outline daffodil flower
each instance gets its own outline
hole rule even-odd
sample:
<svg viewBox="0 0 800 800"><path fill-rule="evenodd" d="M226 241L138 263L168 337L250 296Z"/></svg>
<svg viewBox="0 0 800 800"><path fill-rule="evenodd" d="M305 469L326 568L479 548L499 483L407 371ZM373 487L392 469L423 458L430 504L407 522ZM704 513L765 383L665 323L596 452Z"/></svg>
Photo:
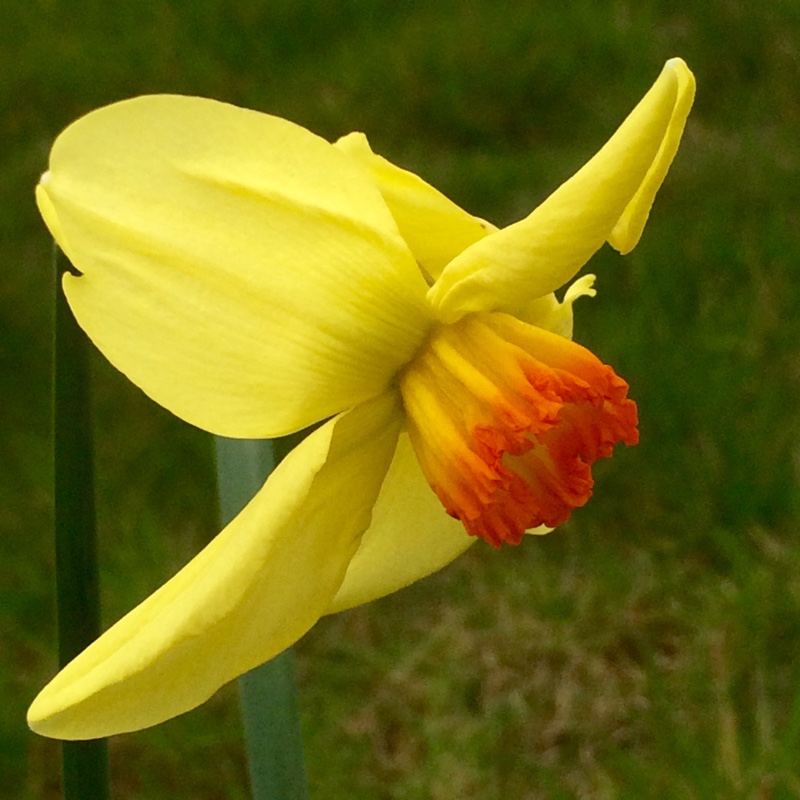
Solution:
<svg viewBox="0 0 800 800"><path fill-rule="evenodd" d="M416 176L373 154L363 134L351 134L332 145L289 121L205 99L175 96L144 96L100 109L75 122L58 137L37 192L39 208L52 234L80 274L65 274L62 288L79 323L107 358L155 401L201 429L229 437L276 437L327 419L284 460L245 509L188 565L66 666L38 696L28 714L34 731L65 739L93 738L150 726L199 705L225 683L290 647L322 616L386 595L445 566L480 537L495 547L556 527L591 496L591 462L611 454L615 442L636 443L636 411L624 381L571 338L573 300L593 292L591 275L575 281L559 303L553 292L568 283L605 240L624 254L635 246L678 145L694 95L694 79L682 60L674 58L603 149L527 217L501 230L468 214Z"/></svg>

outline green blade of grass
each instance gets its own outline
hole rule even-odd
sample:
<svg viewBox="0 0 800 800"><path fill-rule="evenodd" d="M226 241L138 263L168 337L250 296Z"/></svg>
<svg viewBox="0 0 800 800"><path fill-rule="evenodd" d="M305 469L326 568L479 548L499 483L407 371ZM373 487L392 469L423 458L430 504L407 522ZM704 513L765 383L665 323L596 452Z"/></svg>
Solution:
<svg viewBox="0 0 800 800"><path fill-rule="evenodd" d="M56 247L54 253L54 366L53 401L54 505L59 666L64 666L100 635L101 630L95 523L91 405L88 362L88 340L72 316L61 287L61 275L72 267ZM111 796L106 739L62 743L63 792L65 800L105 800Z"/></svg>
<svg viewBox="0 0 800 800"><path fill-rule="evenodd" d="M305 800L309 797L300 727L294 660L290 649L268 662L241 677L239 683L250 779L254 800ZM297 439L288 437L280 440L237 440L215 437L219 497L223 525L231 520L260 488L266 477L293 445Z"/></svg>

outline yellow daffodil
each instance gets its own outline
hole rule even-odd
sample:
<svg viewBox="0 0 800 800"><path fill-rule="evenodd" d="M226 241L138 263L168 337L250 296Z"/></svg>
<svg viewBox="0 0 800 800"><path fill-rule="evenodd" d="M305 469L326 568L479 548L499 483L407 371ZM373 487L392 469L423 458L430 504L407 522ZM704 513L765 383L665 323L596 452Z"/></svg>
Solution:
<svg viewBox="0 0 800 800"><path fill-rule="evenodd" d="M636 443L636 408L622 379L571 338L573 300L593 293L591 275L574 282L559 303L554 296L606 240L624 254L635 246L679 142L694 94L694 79L681 59L672 59L638 105L599 153L526 218L501 230L466 213L426 183L373 153L362 134L350 134L333 145L285 120L201 98L170 96L141 97L102 108L75 122L58 137L37 193L40 210L54 237L80 273L64 275L63 288L78 322L108 359L157 402L197 427L228 437L275 437L327 420L287 456L246 508L188 565L62 670L33 702L28 718L35 731L64 739L92 738L150 726L201 704L223 684L291 646L322 616L385 595L441 568L481 537L494 546L519 542L525 531L545 532L568 518L592 494L591 464L620 442Z"/></svg>

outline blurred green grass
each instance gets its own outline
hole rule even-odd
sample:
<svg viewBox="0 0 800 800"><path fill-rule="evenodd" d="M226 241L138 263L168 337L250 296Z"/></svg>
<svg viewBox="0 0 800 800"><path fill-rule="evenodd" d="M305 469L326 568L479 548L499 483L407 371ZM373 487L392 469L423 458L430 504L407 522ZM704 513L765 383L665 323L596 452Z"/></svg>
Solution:
<svg viewBox="0 0 800 800"><path fill-rule="evenodd" d="M322 622L298 645L298 658L312 792L316 798L776 798L800 797L800 546L798 540L800 449L800 322L796 268L799 252L800 4L778 0L765 7L729 0L706 2L467 2L144 0L108 4L93 0L4 3L0 40L0 197L0 371L0 430L6 455L0 477L0 786L22 800L58 797L57 746L26 731L24 708L54 668L48 397L50 243L33 205L32 190L55 134L82 112L130 95L159 91L202 94L286 116L331 139L353 129L366 130L376 150L415 170L473 212L502 224L525 214L601 145L671 56L683 55L698 76L699 93L686 138L639 248L624 259L607 248L593 259L600 295L577 308L576 335L627 378L640 405L642 444L601 465L596 496L561 532L495 553L478 546L442 573L392 597ZM106 619L112 621L163 581L217 530L210 441L152 405L98 357L96 361L99 505ZM247 794L235 691L227 688L201 709L152 730L111 741L117 798L245 798Z"/></svg>

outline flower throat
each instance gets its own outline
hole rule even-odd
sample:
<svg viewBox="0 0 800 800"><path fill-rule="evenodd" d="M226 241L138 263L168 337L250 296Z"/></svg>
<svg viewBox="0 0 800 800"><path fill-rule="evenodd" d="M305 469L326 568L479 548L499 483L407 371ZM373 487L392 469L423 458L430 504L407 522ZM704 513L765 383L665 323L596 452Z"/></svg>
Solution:
<svg viewBox="0 0 800 800"><path fill-rule="evenodd" d="M628 385L589 351L561 336L522 322L506 314L482 312L469 315L453 324L440 327L405 370L399 383L407 415L409 434L424 475L448 513L462 522L469 534L481 537L497 549L503 543L518 544L526 531L542 527L552 528L568 520L572 509L584 505L592 494L591 464L599 458L610 456L619 440L633 446L638 440L636 403L627 398Z"/></svg>

